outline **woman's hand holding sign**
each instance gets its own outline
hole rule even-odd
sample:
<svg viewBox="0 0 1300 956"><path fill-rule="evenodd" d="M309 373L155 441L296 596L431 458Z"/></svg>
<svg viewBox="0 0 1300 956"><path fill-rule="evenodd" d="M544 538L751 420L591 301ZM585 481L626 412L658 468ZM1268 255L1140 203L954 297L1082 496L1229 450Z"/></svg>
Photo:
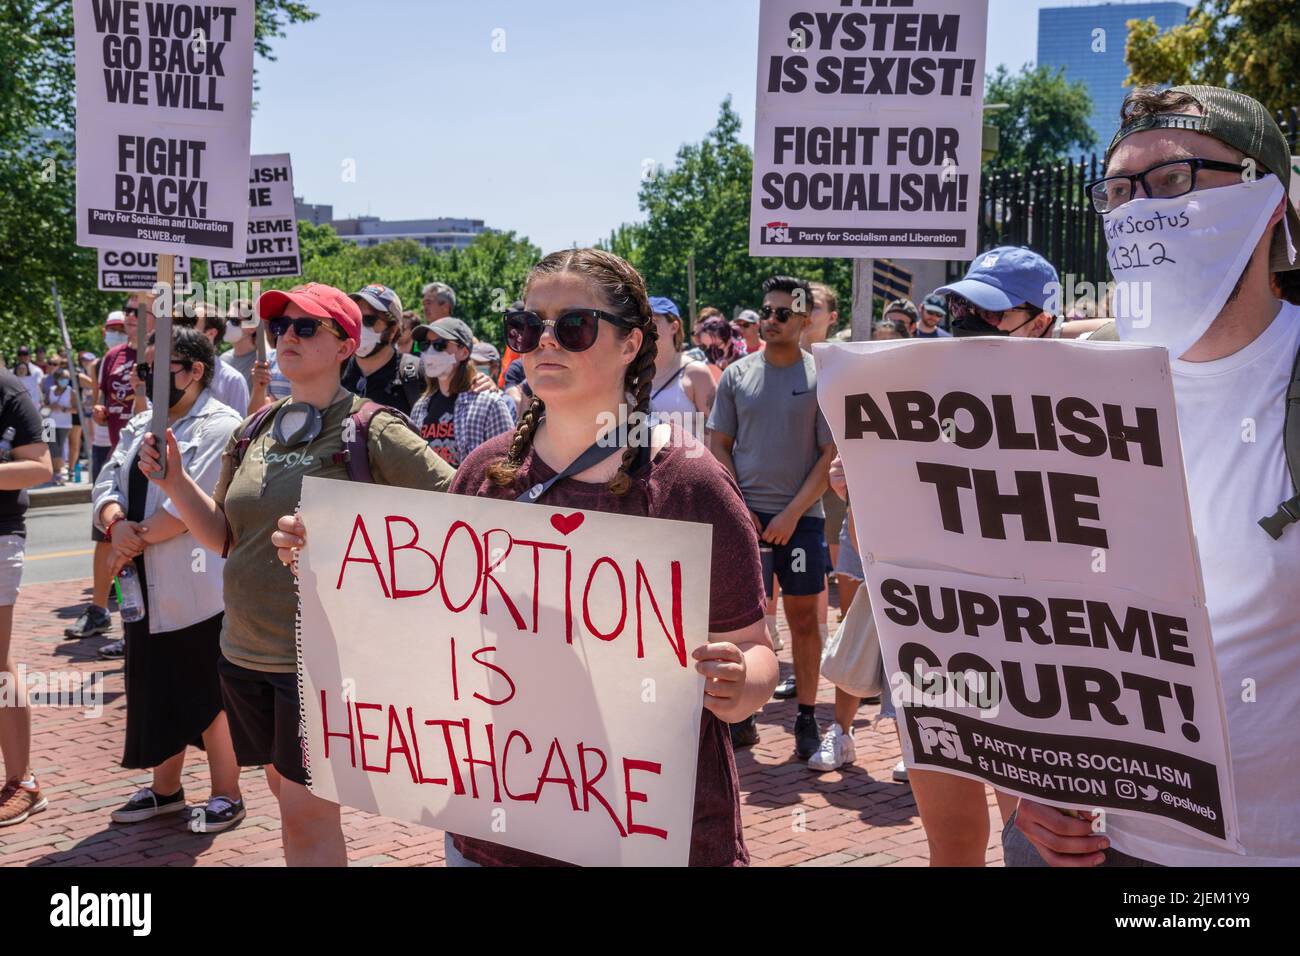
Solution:
<svg viewBox="0 0 1300 956"><path fill-rule="evenodd" d="M277 549L277 556L282 563L291 568L295 566L297 551L306 545L306 528L299 514L283 515L277 522L278 530L272 534L272 542Z"/></svg>
<svg viewBox="0 0 1300 956"><path fill-rule="evenodd" d="M736 710L747 678L747 664L744 654L736 644L728 642L712 642L694 649L692 656L696 662L695 669L706 678L703 705L726 723ZM741 719L748 714L735 714L733 719Z"/></svg>
<svg viewBox="0 0 1300 956"><path fill-rule="evenodd" d="M159 486L169 497L173 496L175 490L183 480L185 474L178 446L173 431L169 428L166 433L166 475L162 478L158 477L161 458L157 447L156 436L150 433L145 435L138 456L139 462L138 466L144 475Z"/></svg>

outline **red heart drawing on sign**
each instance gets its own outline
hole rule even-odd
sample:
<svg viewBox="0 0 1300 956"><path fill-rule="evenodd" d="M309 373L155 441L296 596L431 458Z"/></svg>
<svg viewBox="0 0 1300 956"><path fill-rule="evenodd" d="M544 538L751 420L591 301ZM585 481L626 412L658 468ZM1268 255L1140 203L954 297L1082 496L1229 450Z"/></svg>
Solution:
<svg viewBox="0 0 1300 956"><path fill-rule="evenodd" d="M570 515L553 515L550 520L553 527L562 534L567 536L579 527L586 518L582 513L575 513Z"/></svg>

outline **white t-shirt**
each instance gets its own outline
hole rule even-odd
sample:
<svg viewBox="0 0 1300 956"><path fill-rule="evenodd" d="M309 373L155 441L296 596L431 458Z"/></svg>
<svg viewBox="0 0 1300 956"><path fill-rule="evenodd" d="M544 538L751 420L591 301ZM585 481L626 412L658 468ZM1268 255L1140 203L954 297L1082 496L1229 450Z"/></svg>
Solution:
<svg viewBox="0 0 1300 956"><path fill-rule="evenodd" d="M1283 434L1285 398L1300 340L1300 308L1285 303L1277 318L1254 342L1234 355L1207 363L1172 362L1174 389L1194 528L1199 548L1210 621L1227 716L1241 838L1249 855L1240 856L1178 832L1160 823L1109 813L1107 831L1117 849L1135 856L1183 866L1300 865L1300 747L1296 732L1300 722L1300 525L1291 525L1277 542L1256 524L1295 494L1284 456Z"/></svg>

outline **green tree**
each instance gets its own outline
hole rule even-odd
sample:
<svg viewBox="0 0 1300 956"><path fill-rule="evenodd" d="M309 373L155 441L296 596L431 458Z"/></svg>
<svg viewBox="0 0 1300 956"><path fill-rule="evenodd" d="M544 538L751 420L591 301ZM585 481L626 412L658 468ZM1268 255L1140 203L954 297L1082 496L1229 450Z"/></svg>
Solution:
<svg viewBox="0 0 1300 956"><path fill-rule="evenodd" d="M1090 125L1092 102L1084 83L1067 83L1061 70L1054 71L1044 65L1033 68L1026 65L1015 75L1001 65L986 77L985 102L1005 105L1009 108L987 111L984 121L998 128L1000 140L998 154L984 167L991 172L1046 166L1086 151L1096 145L1096 137Z"/></svg>
<svg viewBox="0 0 1300 956"><path fill-rule="evenodd" d="M322 282L350 292L376 281L396 291L405 308L420 312L422 287L430 281L444 281L457 292L457 316L465 320L478 337L502 345L501 314L520 296L530 268L541 258L542 252L527 239L510 232L492 232L479 235L468 247L439 253L425 248L411 240L395 240L363 248L340 238L331 227L298 222L304 274L264 282L263 289L286 289L306 281Z"/></svg>
<svg viewBox="0 0 1300 956"><path fill-rule="evenodd" d="M841 313L846 314L852 274L851 259L754 258L749 255L749 220L753 161L751 149L740 141L741 120L728 99L722 103L716 125L700 143L682 145L671 168L654 170L640 187L639 204L646 222L620 226L602 246L627 258L643 274L652 295L669 295L685 312L688 302L688 259L694 255L698 306L715 306L730 315L743 308L755 308L761 300L761 282L772 274L793 274L810 280L826 282L841 295Z"/></svg>
<svg viewBox="0 0 1300 956"><path fill-rule="evenodd" d="M74 161L75 99L72 0L0 0L0 352L10 356L20 343L54 345L60 341L51 299L51 281L56 281L75 347L102 348L99 332L105 313L124 304L122 296L97 292L96 251L75 245L75 168ZM257 0L255 42L258 54L271 59L272 41L284 35L286 26L316 17L305 3L292 0Z"/></svg>
<svg viewBox="0 0 1300 956"><path fill-rule="evenodd" d="M1192 83L1226 87L1253 97L1274 110L1300 105L1300 0L1200 0L1190 13L1187 22L1161 33L1153 19L1129 20L1126 53L1130 74L1127 82L1134 85L1176 85Z"/></svg>

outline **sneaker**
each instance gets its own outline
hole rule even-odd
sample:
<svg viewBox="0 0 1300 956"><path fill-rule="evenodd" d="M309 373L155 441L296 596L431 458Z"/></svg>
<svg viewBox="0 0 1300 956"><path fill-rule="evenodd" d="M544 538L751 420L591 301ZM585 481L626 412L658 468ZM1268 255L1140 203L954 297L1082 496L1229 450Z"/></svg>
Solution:
<svg viewBox="0 0 1300 956"><path fill-rule="evenodd" d="M784 700L793 698L797 695L796 682L795 677L792 673L781 681L774 690L773 694L773 698L779 700Z"/></svg>
<svg viewBox="0 0 1300 956"><path fill-rule="evenodd" d="M908 771L904 761L900 760L894 767L891 774L892 778L895 782L905 783L909 782Z"/></svg>
<svg viewBox="0 0 1300 956"><path fill-rule="evenodd" d="M89 604L72 626L67 627L64 632L65 636L71 639L81 639L100 635L112 630L112 620L107 611Z"/></svg>
<svg viewBox="0 0 1300 956"><path fill-rule="evenodd" d="M223 796L213 796L207 803L201 816L196 809L189 823L189 829L195 833L216 833L232 828L247 816L242 799L233 801Z"/></svg>
<svg viewBox="0 0 1300 956"><path fill-rule="evenodd" d="M818 750L808 759L808 765L811 770L819 772L827 772L854 761L856 755L854 738L851 731L846 734L838 723L833 723L828 731L822 736Z"/></svg>
<svg viewBox="0 0 1300 956"><path fill-rule="evenodd" d="M785 640L781 635L774 616L766 616L765 619L767 631L775 651L779 651L785 648Z"/></svg>
<svg viewBox="0 0 1300 956"><path fill-rule="evenodd" d="M99 649L98 654L99 658L107 660L124 659L125 651L125 640L116 640L105 644Z"/></svg>
<svg viewBox="0 0 1300 956"><path fill-rule="evenodd" d="M819 749L822 735L821 729L815 715L800 713L796 719L794 730L796 754L800 760L808 760Z"/></svg>
<svg viewBox="0 0 1300 956"><path fill-rule="evenodd" d="M110 813L111 821L118 823L131 823L144 821L163 814L185 811L186 807L183 788L169 796L160 796L148 787L139 789L128 802Z"/></svg>
<svg viewBox="0 0 1300 956"><path fill-rule="evenodd" d="M34 814L46 810L49 801L42 794L38 783L34 777L29 781L6 783L0 790L0 827L21 824Z"/></svg>
<svg viewBox="0 0 1300 956"><path fill-rule="evenodd" d="M751 716L737 723L731 724L729 728L733 750L754 745L759 742L759 734L756 724L756 714Z"/></svg>

